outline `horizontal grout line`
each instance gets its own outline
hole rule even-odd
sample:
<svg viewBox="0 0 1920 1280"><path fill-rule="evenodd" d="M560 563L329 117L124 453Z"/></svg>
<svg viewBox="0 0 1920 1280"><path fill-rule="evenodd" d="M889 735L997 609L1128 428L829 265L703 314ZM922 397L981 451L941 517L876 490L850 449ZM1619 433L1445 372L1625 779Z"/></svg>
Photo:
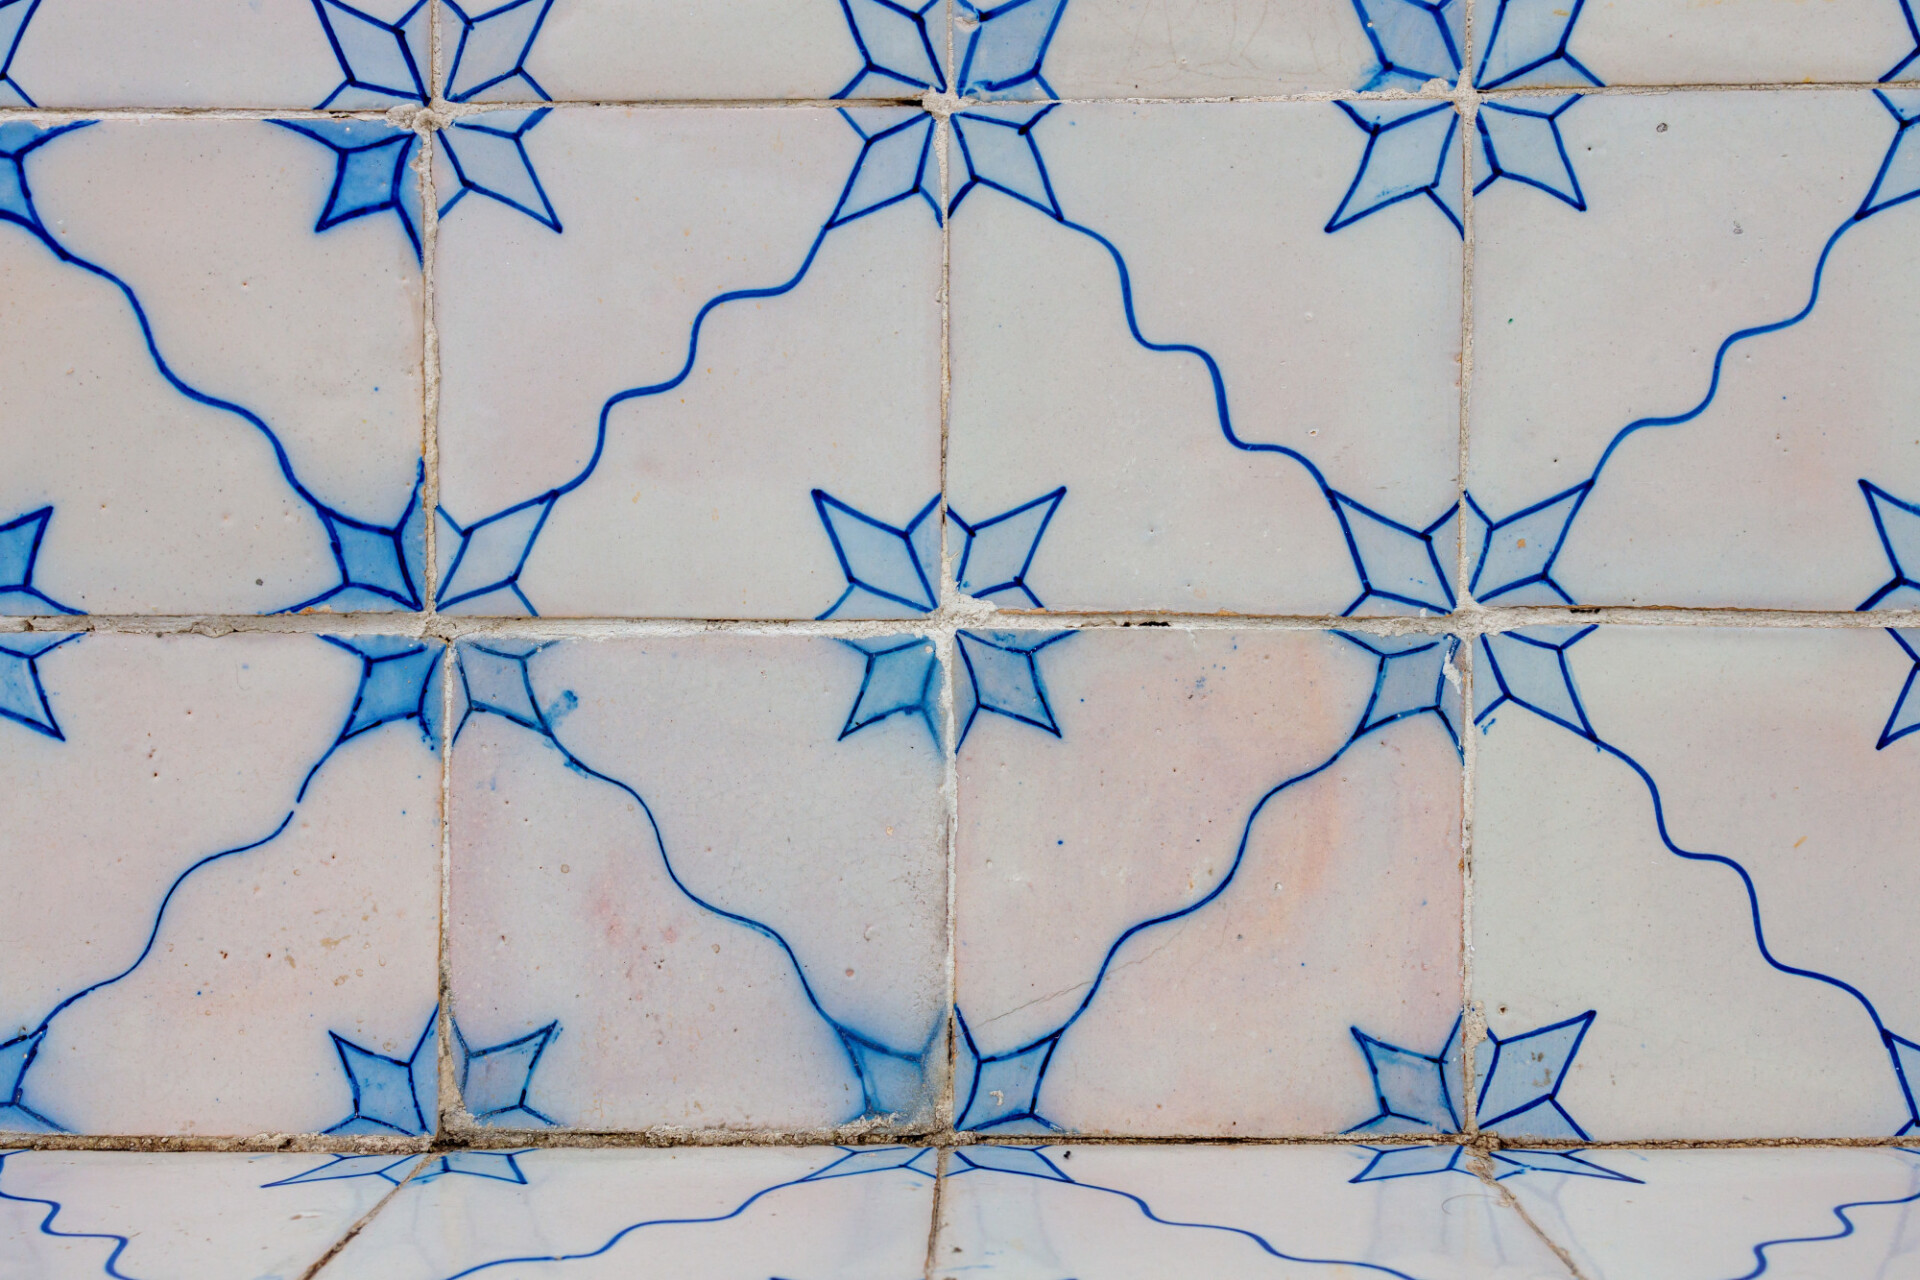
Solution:
<svg viewBox="0 0 1920 1280"><path fill-rule="evenodd" d="M904 635L941 635L964 629L1021 630L1161 628L1185 630L1340 630L1379 635L1447 634L1473 636L1531 626L1564 625L1670 626L1790 629L1867 629L1920 627L1920 609L1856 611L1630 606L1470 606L1452 613L1415 616L1369 616L1150 612L1012 611L964 604L916 617L896 619L731 619L596 617L562 618L475 617L417 613L313 613L294 615L45 615L0 617L0 635L85 633L141 635L312 634L403 635L451 640L473 637L579 639L714 634L789 634L852 638Z"/></svg>
<svg viewBox="0 0 1920 1280"><path fill-rule="evenodd" d="M925 96L850 99L814 98L610 99L543 100L461 103L438 100L427 106L406 101L388 109L326 110L302 106L0 106L0 120L151 119L364 119L432 129L463 116L493 112L544 109L597 111L766 110L827 110L925 106ZM1601 85L1515 86L1484 89L1433 82L1418 89L1360 90L1306 90L1276 94L1161 96L1147 94L988 100L946 98L960 109L987 108L1019 109L1047 105L1236 105L1363 101L1447 101L1472 102L1567 96L1599 97L1699 93L1741 93L1906 90L1920 88L1920 79L1894 81L1690 82Z"/></svg>

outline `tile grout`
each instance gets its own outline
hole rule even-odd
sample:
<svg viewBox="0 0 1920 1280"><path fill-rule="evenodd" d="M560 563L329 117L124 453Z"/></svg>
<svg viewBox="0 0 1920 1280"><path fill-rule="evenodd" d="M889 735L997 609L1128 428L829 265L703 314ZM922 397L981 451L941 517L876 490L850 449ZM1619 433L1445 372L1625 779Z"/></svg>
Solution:
<svg viewBox="0 0 1920 1280"><path fill-rule="evenodd" d="M1462 644L1457 668L1451 657L1442 667L1443 676L1459 671L1460 715L1458 729L1461 759L1459 829L1460 927L1458 1029L1462 1086L1460 1124L1465 1132L1478 1136L1477 1050L1485 1037L1485 1021L1475 1003L1473 842L1478 742L1474 732L1473 641ZM1465 540L1470 450L1470 416L1473 343L1473 272L1476 248L1474 169L1475 150L1467 141L1477 122L1477 98L1456 104L1461 160L1461 268L1460 375L1457 431L1455 528L1462 532L1455 545L1455 576L1458 601L1472 601L1469 562ZM1469 83L1464 69L1477 66L1476 0L1465 0L1461 83Z"/></svg>

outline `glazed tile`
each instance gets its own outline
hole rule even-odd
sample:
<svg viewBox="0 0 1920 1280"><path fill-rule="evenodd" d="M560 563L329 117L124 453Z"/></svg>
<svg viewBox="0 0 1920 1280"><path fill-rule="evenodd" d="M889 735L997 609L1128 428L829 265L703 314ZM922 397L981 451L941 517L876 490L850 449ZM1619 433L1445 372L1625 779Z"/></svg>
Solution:
<svg viewBox="0 0 1920 1280"><path fill-rule="evenodd" d="M414 137L371 121L304 121L296 128L256 120L126 120L47 126L11 119L0 126L0 453L0 613L176 613L419 608L422 577L422 317L412 173L399 166ZM362 168L347 187L335 186L346 146L387 174L378 193L364 188ZM398 215L353 216L377 199Z"/></svg>
<svg viewBox="0 0 1920 1280"><path fill-rule="evenodd" d="M464 1083L466 1107L484 1122L509 1127L825 1128L869 1116L926 1124L945 1081L945 772L925 708L937 697L931 642L908 638L864 651L835 639L711 636L525 646L476 641L460 647L464 703L452 773L452 910L449 951L458 1028L476 1058L504 1055Z"/></svg>
<svg viewBox="0 0 1920 1280"><path fill-rule="evenodd" d="M940 227L931 117L913 110L633 111L577 110L466 117L447 133L448 146L504 146L499 130L517 131L522 203L469 199L448 216L439 239L440 441L443 470L439 604L447 612L811 618L834 606L856 572L877 577L893 595L844 602L839 616L901 616L934 603L902 528L938 532L931 516L913 523L940 491Z"/></svg>
<svg viewBox="0 0 1920 1280"><path fill-rule="evenodd" d="M1448 612L1453 604L1461 333L1460 141L1457 117L1446 103L1368 101L1339 103L982 108L958 115L952 186L952 398L947 495L954 514L977 528L1045 499L1057 508L1026 549L1024 593L995 590L1002 577L962 565L962 588L1019 607L1306 613Z"/></svg>
<svg viewBox="0 0 1920 1280"><path fill-rule="evenodd" d="M1571 1280L1571 1274L1496 1190L1459 1165L1433 1164L1423 1174L1380 1177L1373 1151L1344 1147L1051 1146L1036 1148L972 1146L958 1148L948 1160L932 1276L942 1280L985 1275L997 1280L1055 1280L1061 1276L1097 1276L1110 1280L1186 1275L1296 1280L1331 1275L1432 1280ZM1515 1180L1554 1188L1591 1179L1534 1170Z"/></svg>
<svg viewBox="0 0 1920 1280"><path fill-rule="evenodd" d="M144 1280L278 1280L302 1275L420 1159L416 1156L380 1157L392 1179L307 1180L300 1176L316 1164L316 1157L290 1154L146 1153L91 1151L13 1151L0 1154L0 1275L13 1280L83 1280L105 1276L136 1276Z"/></svg>
<svg viewBox="0 0 1920 1280"><path fill-rule="evenodd" d="M917 1148L800 1148L462 1152L430 1164L319 1274L326 1279L377 1275L386 1280L439 1280L444 1277L564 1274L591 1280L663 1280L696 1275L714 1280L760 1280L769 1275L829 1275L846 1280L893 1280L920 1273L925 1263L933 1198L934 1151Z"/></svg>
<svg viewBox="0 0 1920 1280"><path fill-rule="evenodd" d="M0 789L8 798L0 860L12 869L0 889L8 943L0 952L0 1130L104 1133L419 1132L433 1127L437 1045L430 1033L436 986L440 768L428 732L438 730L440 646L397 638L252 635L201 637L0 635Z"/></svg>
<svg viewBox="0 0 1920 1280"><path fill-rule="evenodd" d="M1134 1134L1271 1134L1458 1129L1456 1026L1460 1011L1460 762L1453 735L1459 708L1450 637L1348 637L1327 633L1133 630L1063 633L961 632L957 709L966 730L958 761L956 981L961 1024L954 1106L958 1128L1016 1132L1048 1127Z"/></svg>
<svg viewBox="0 0 1920 1280"><path fill-rule="evenodd" d="M1915 1127L1911 1083L1920 1059L1920 991L1903 938L1920 892L1911 836L1916 810L1911 742L1894 736L1912 725L1913 638L1871 629L1616 628L1541 628L1492 636L1477 649L1474 682L1479 727L1474 864L1475 997L1501 1047L1481 1060L1480 1125L1503 1134L1602 1139L1892 1135Z"/></svg>
<svg viewBox="0 0 1920 1280"><path fill-rule="evenodd" d="M1469 535L1476 598L1491 603L1585 603L1855 609L1892 577L1920 573L1920 552L1906 546L1920 494L1920 440L1908 427L1920 377L1904 354L1920 341L1920 324L1900 301L1920 285L1916 156L1920 97L1860 90L1531 99L1551 120L1482 111L1495 145L1524 158L1513 181L1497 181L1475 200L1475 330ZM1557 135L1571 159L1525 150Z"/></svg>
<svg viewBox="0 0 1920 1280"><path fill-rule="evenodd" d="M1534 1223L1568 1254L1589 1280L1701 1280L1764 1275L1771 1280L1889 1280L1920 1275L1920 1154L1898 1149L1802 1149L1606 1151L1605 1160L1644 1185L1586 1179L1516 1179L1505 1184Z"/></svg>

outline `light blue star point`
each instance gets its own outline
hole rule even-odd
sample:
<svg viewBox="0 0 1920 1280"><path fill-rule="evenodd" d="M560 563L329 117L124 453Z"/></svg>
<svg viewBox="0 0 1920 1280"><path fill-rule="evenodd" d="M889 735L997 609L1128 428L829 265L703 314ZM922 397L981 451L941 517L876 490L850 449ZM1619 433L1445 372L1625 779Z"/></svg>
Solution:
<svg viewBox="0 0 1920 1280"><path fill-rule="evenodd" d="M1337 492L1329 491L1355 566L1361 578L1361 593L1344 612L1349 616L1370 602L1381 602L1394 611L1449 613L1455 604L1448 568L1457 555L1457 504L1425 528L1413 528L1393 520Z"/></svg>
<svg viewBox="0 0 1920 1280"><path fill-rule="evenodd" d="M925 637L906 636L841 641L864 657L862 683L839 736L842 740L872 725L899 715L919 717L937 744L941 736L936 725L939 665L933 642Z"/></svg>
<svg viewBox="0 0 1920 1280"><path fill-rule="evenodd" d="M927 0L916 8L890 0L840 0L842 11L864 65L851 81L833 96L838 100L861 95L899 96L924 90L945 91L946 84L928 25L930 15L942 20L945 11L940 0Z"/></svg>
<svg viewBox="0 0 1920 1280"><path fill-rule="evenodd" d="M962 679L956 681L955 697L960 746L964 744L980 713L989 712L1061 736L1061 730L1053 713L1037 660L1039 652L1074 635L1075 631L1035 632L983 632L961 631L955 635Z"/></svg>
<svg viewBox="0 0 1920 1280"><path fill-rule="evenodd" d="M1477 196L1494 183L1504 178L1545 191L1580 212L1588 208L1560 130L1560 118L1581 99L1576 94L1560 99L1523 99L1513 102L1484 102L1477 114L1477 135L1484 174L1473 188Z"/></svg>
<svg viewBox="0 0 1920 1280"><path fill-rule="evenodd" d="M1581 1044L1597 1013L1591 1010L1574 1017L1515 1036L1501 1037L1490 1029L1475 1058L1485 1060L1477 1102L1477 1123L1482 1132L1585 1141L1590 1138L1558 1101L1558 1095Z"/></svg>
<svg viewBox="0 0 1920 1280"><path fill-rule="evenodd" d="M1030 96L1056 97L1041 73L1045 57L1068 0L1007 0L991 7L977 6L968 0L959 0L962 28L971 23L957 76L962 96L981 99Z"/></svg>
<svg viewBox="0 0 1920 1280"><path fill-rule="evenodd" d="M437 1009L428 1019L415 1044L405 1060L376 1053L334 1032L329 1032L351 1089L353 1108L351 1114L325 1131L330 1134L364 1135L375 1134L418 1136L432 1132L437 1126L438 1068Z"/></svg>
<svg viewBox="0 0 1920 1280"><path fill-rule="evenodd" d="M54 601L34 586L33 578L37 562L54 509L51 504L26 513L0 525L0 615L27 615L54 612L72 615L81 612Z"/></svg>
<svg viewBox="0 0 1920 1280"><path fill-rule="evenodd" d="M827 225L831 229L919 195L939 220L941 216L939 164L933 146L933 115L907 107L841 108L840 114L862 140L861 150Z"/></svg>
<svg viewBox="0 0 1920 1280"><path fill-rule="evenodd" d="M66 1132L65 1128L28 1105L25 1099L25 1076L36 1058L46 1033L44 1023L40 1028L0 1044L0 1131L47 1133Z"/></svg>
<svg viewBox="0 0 1920 1280"><path fill-rule="evenodd" d="M1058 221L1064 219L1032 131L1055 108L1051 104L1021 111L963 112L950 117L956 143L951 158L958 168L958 176L948 208L950 216L975 188L989 187L1035 208Z"/></svg>
<svg viewBox="0 0 1920 1280"><path fill-rule="evenodd" d="M1889 633L1914 665L1909 670L1886 723L1876 744L1876 749L1884 749L1901 738L1920 730L1920 629L1889 628Z"/></svg>
<svg viewBox="0 0 1920 1280"><path fill-rule="evenodd" d="M421 251L423 218L420 184L411 164L418 147L418 135L377 120L277 120L268 122L314 140L334 153L336 174L313 230L321 234L343 223L391 211L418 256Z"/></svg>
<svg viewBox="0 0 1920 1280"><path fill-rule="evenodd" d="M1474 564L1468 587L1477 600L1505 605L1572 604L1577 602L1552 578L1552 569L1572 523L1593 484L1589 480L1496 521L1488 517L1470 493L1467 497L1464 544Z"/></svg>
<svg viewBox="0 0 1920 1280"><path fill-rule="evenodd" d="M929 1096L925 1055L895 1050L834 1024L859 1075L862 1092L862 1119L911 1116L923 1110Z"/></svg>
<svg viewBox="0 0 1920 1280"><path fill-rule="evenodd" d="M504 616L517 614L538 615L518 583L536 540L559 495L551 493L515 505L463 527L442 508L437 511L439 558L448 565L438 587L436 604L439 609L471 613L484 611Z"/></svg>
<svg viewBox="0 0 1920 1280"><path fill-rule="evenodd" d="M423 1158L416 1154L394 1155L390 1154L358 1155L333 1155L323 1163L297 1174L261 1185L263 1189L330 1181L377 1178L395 1186L400 1185L411 1167Z"/></svg>
<svg viewBox="0 0 1920 1280"><path fill-rule="evenodd" d="M0 106L29 107L36 105L11 77L11 64L25 35L27 27L39 5L41 0L0 0Z"/></svg>
<svg viewBox="0 0 1920 1280"><path fill-rule="evenodd" d="M1462 1022L1457 1017L1442 1048L1435 1054L1423 1054L1396 1046L1353 1027L1349 1029L1362 1053L1372 1079L1378 1111L1372 1118L1346 1131L1391 1134L1432 1131L1455 1132L1462 1128L1464 1089L1462 1067Z"/></svg>
<svg viewBox="0 0 1920 1280"><path fill-rule="evenodd" d="M1425 196L1446 217L1458 234L1464 235L1462 162L1457 137L1460 117L1451 102L1362 101L1334 103L1368 138L1352 182L1324 230L1331 234L1401 202Z"/></svg>
<svg viewBox="0 0 1920 1280"><path fill-rule="evenodd" d="M515 210L558 233L564 230L535 169L524 138L548 116L551 109L543 107L524 111L496 112L456 120L439 134L439 152L451 173L452 181L441 184L453 188L452 194L442 201L439 212L443 218L468 194L483 196Z"/></svg>
<svg viewBox="0 0 1920 1280"><path fill-rule="evenodd" d="M45 126L19 120L0 121L0 221L14 222L38 237L51 248L56 247L34 209L31 188L25 172L25 161L28 155L56 138L90 126L94 121L81 121L52 126Z"/></svg>
<svg viewBox="0 0 1920 1280"><path fill-rule="evenodd" d="M497 715L551 739L552 732L546 717L537 704L528 667L529 659L544 648L544 644L503 640L461 642L457 653L461 693L467 709L462 721L475 712Z"/></svg>
<svg viewBox="0 0 1920 1280"><path fill-rule="evenodd" d="M81 634L41 635L16 633L0 637L0 716L55 740L64 741L65 736L55 717L39 671L38 661L53 650L80 640Z"/></svg>
<svg viewBox="0 0 1920 1280"><path fill-rule="evenodd" d="M1057 1128L1038 1113L1038 1094L1051 1058L1059 1043L1059 1032L1011 1052L985 1057L981 1056L963 1018L955 1019L962 1033L955 1085L957 1108L955 1128L962 1131L1045 1132Z"/></svg>
<svg viewBox="0 0 1920 1280"><path fill-rule="evenodd" d="M531 1105L528 1099L533 1077L543 1053L560 1029L557 1020L511 1040L479 1048L472 1047L455 1021L454 1027L460 1091L466 1109L476 1122L492 1127L551 1127L557 1122Z"/></svg>
<svg viewBox="0 0 1920 1280"><path fill-rule="evenodd" d="M1455 84L1461 71L1466 0L1353 0L1355 10L1379 66L1360 87L1368 91L1382 89L1418 89L1434 78Z"/></svg>
<svg viewBox="0 0 1920 1280"><path fill-rule="evenodd" d="M1864 479L1858 482L1867 502L1875 530L1892 572L1891 579L1857 608L1863 610L1920 606L1920 504L1904 501Z"/></svg>
<svg viewBox="0 0 1920 1280"><path fill-rule="evenodd" d="M446 10L457 25L447 73L446 97L452 101L549 99L548 95L526 70L525 63L554 0L513 0L473 12L452 0L444 0Z"/></svg>
<svg viewBox="0 0 1920 1280"><path fill-rule="evenodd" d="M1462 700L1459 676L1453 662L1460 643L1454 636L1375 636L1336 631L1338 635L1379 659L1372 692L1352 737L1356 739L1384 725L1430 712L1439 718L1456 748L1460 749Z"/></svg>
<svg viewBox="0 0 1920 1280"><path fill-rule="evenodd" d="M948 514L960 542L956 576L959 591L1006 607L1044 609L1044 605L1028 584L1027 577L1042 540L1067 491L1064 486L985 521L970 525L951 509Z"/></svg>
<svg viewBox="0 0 1920 1280"><path fill-rule="evenodd" d="M1599 87L1603 83L1569 52L1569 42L1586 0L1499 0L1475 82L1481 90L1529 85L1579 83Z"/></svg>
<svg viewBox="0 0 1920 1280"><path fill-rule="evenodd" d="M389 723L413 720L430 750L437 750L441 708L440 685L436 678L445 650L441 642L396 636L321 636L322 641L353 655L361 662L360 685L334 747Z"/></svg>
<svg viewBox="0 0 1920 1280"><path fill-rule="evenodd" d="M849 613L864 617L895 617L918 616L935 610L938 600L940 545L939 497L931 499L902 527L891 526L860 511L817 488L811 496L848 587L819 618L826 619Z"/></svg>
<svg viewBox="0 0 1920 1280"><path fill-rule="evenodd" d="M426 102L429 97L427 78L430 59L431 7L427 0L419 0L401 9L392 21L341 0L314 0L314 6L343 75L342 83L317 105L322 108L361 109L386 107L398 102ZM364 4L379 6L382 0L361 0Z"/></svg>
<svg viewBox="0 0 1920 1280"><path fill-rule="evenodd" d="M1565 650L1597 629L1593 626L1537 626L1521 631L1484 634L1480 639L1482 656L1495 693L1475 716L1475 724L1490 729L1490 718L1504 703L1515 703L1589 740L1598 740L1580 700Z"/></svg>
<svg viewBox="0 0 1920 1280"><path fill-rule="evenodd" d="M1875 95L1895 120L1895 134L1867 195L1854 217L1859 220L1920 196L1920 130L1914 127L1920 123L1920 90L1876 90Z"/></svg>

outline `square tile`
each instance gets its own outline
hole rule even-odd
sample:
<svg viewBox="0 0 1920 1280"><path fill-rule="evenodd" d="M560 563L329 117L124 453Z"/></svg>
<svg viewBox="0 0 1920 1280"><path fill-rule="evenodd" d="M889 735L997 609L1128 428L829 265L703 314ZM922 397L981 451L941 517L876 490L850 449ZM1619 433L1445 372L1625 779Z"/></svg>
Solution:
<svg viewBox="0 0 1920 1280"><path fill-rule="evenodd" d="M1053 633L961 632L959 814L956 853L957 1127L1007 1133L1052 1128L1132 1134L1246 1135L1458 1129L1457 1038L1461 1008L1458 690L1451 637L1372 637L1306 632L1153 629Z"/></svg>
<svg viewBox="0 0 1920 1280"><path fill-rule="evenodd" d="M1438 1280L1571 1280L1571 1273L1500 1192L1463 1168L1437 1168L1428 1176L1369 1177L1372 1152L1341 1146L962 1146L951 1154L942 1188L941 1225L930 1275L940 1280L986 1275L998 1280L1044 1280L1068 1274L1135 1280L1177 1275L1210 1275L1232 1280L1333 1275L1416 1277ZM1538 1172L1521 1181L1575 1181Z"/></svg>
<svg viewBox="0 0 1920 1280"><path fill-rule="evenodd" d="M1478 650L1473 682L1479 727L1473 876L1474 994L1497 1046L1482 1049L1477 1113L1483 1130L1566 1139L1880 1137L1911 1131L1918 1121L1911 1088L1920 1060L1920 989L1903 939L1920 893L1911 835L1918 811L1908 742L1885 735L1910 720L1915 640L1873 629L1537 628L1486 637Z"/></svg>
<svg viewBox="0 0 1920 1280"><path fill-rule="evenodd" d="M946 890L944 767L928 715L893 707L900 664L914 665L913 698L924 707L936 676L931 642L906 638L876 656L834 639L707 635L529 646L482 640L462 644L458 740L453 763L450 961L467 1109L483 1123L514 1128L826 1129L861 1119L925 1127L946 1083Z"/></svg>
<svg viewBox="0 0 1920 1280"><path fill-rule="evenodd" d="M1453 606L1461 335L1460 128L1448 103L1370 101L1230 105L1086 105L980 109L955 116L957 160L950 156L953 361L948 493L952 512L979 533L961 588L1013 607L1290 613L1448 612ZM1020 514L1054 504L1037 533Z"/></svg>
<svg viewBox="0 0 1920 1280"><path fill-rule="evenodd" d="M422 601L422 317L411 134L368 121L116 120L86 124L0 123L0 519L0 613L227 613L418 608ZM378 192L365 185L367 163L384 173Z"/></svg>
<svg viewBox="0 0 1920 1280"><path fill-rule="evenodd" d="M378 1179L303 1181L299 1176L317 1162L314 1156L290 1154L152 1153L93 1151L13 1151L0 1154L0 1248L8 1275L46 1280L93 1280L104 1275L232 1280L302 1275L394 1185ZM386 1157L403 1175L419 1156Z"/></svg>
<svg viewBox="0 0 1920 1280"><path fill-rule="evenodd" d="M12 869L0 891L8 938L0 954L0 1130L237 1135L267 1132L422 1133L435 1127L439 792L440 645L397 637L42 635L0 635L0 789L9 797L0 860Z"/></svg>
<svg viewBox="0 0 1920 1280"><path fill-rule="evenodd" d="M881 597L843 603L840 616L896 616L933 607L932 590L900 529L938 530L926 512L940 488L941 235L931 117L910 109L572 110L465 117L442 136L446 147L505 155L527 194L519 203L476 196L450 209L439 238L438 319L441 340L439 606L448 612L695 617L815 617L845 593L868 544L879 540Z"/></svg>
<svg viewBox="0 0 1920 1280"><path fill-rule="evenodd" d="M375 1275L396 1280L437 1280L451 1274L512 1274L542 1263L565 1263L565 1274L589 1280L675 1280L694 1275L715 1280L760 1280L769 1275L830 1275L848 1280L892 1280L917 1273L925 1262L933 1203L935 1152L923 1148L802 1148L566 1150L455 1153L428 1165L319 1275L326 1280Z"/></svg>
<svg viewBox="0 0 1920 1280"><path fill-rule="evenodd" d="M1920 339L1920 323L1901 301L1920 285L1913 193L1920 192L1920 97L1863 91L1699 93L1530 100L1548 119L1488 106L1479 118L1512 181L1495 181L1475 200L1475 348L1472 405L1469 546L1475 596L1486 603L1578 603L1851 609L1866 603L1900 604L1877 594L1889 581L1919 574L1920 437L1910 427L1920 376L1905 355Z"/></svg>
<svg viewBox="0 0 1920 1280"><path fill-rule="evenodd" d="M1604 1153L1606 1161L1638 1182L1516 1179L1505 1184L1532 1221L1593 1280L1673 1280L1758 1274L1790 1280L1911 1276L1920 1270L1920 1157L1908 1150L1791 1148L1763 1150L1615 1150Z"/></svg>

